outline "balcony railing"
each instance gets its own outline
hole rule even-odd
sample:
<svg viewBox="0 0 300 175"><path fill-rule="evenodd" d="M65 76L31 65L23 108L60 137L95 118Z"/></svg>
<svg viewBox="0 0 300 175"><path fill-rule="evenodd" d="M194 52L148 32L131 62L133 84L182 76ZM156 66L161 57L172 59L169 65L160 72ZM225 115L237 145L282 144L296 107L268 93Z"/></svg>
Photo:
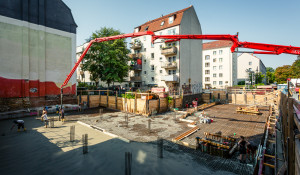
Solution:
<svg viewBox="0 0 300 175"><path fill-rule="evenodd" d="M136 70L141 71L142 69L142 65L130 65L131 70Z"/></svg>
<svg viewBox="0 0 300 175"><path fill-rule="evenodd" d="M129 54L129 57L133 59L137 59L142 58L142 54L140 53L132 53L134 54Z"/></svg>
<svg viewBox="0 0 300 175"><path fill-rule="evenodd" d="M177 54L177 47L173 46L170 47L162 48L161 53L163 55L173 55Z"/></svg>
<svg viewBox="0 0 300 175"><path fill-rule="evenodd" d="M178 76L174 74L175 75L170 75L164 76L162 77L162 81L171 82L178 82Z"/></svg>
<svg viewBox="0 0 300 175"><path fill-rule="evenodd" d="M134 77L130 77L130 81L135 81L136 82L141 81L141 76L132 76Z"/></svg>
<svg viewBox="0 0 300 175"><path fill-rule="evenodd" d="M166 69L177 68L177 62L165 62L167 63L163 63L161 67Z"/></svg>
<svg viewBox="0 0 300 175"><path fill-rule="evenodd" d="M142 48L142 44L140 43L132 43L132 44L131 48L135 50L140 49Z"/></svg>

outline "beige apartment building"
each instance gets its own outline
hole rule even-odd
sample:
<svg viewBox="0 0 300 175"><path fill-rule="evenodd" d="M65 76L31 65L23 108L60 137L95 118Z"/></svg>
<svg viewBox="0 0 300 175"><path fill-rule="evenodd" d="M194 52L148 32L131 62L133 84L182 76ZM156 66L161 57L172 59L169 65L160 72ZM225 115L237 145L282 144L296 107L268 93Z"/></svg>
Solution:
<svg viewBox="0 0 300 175"><path fill-rule="evenodd" d="M185 40L169 42L160 39L156 40L154 44L151 43L151 36L140 36L131 39L132 44L130 57L133 58L132 69L129 74L130 79L129 80L131 85L135 87L153 87L151 86L165 87L167 91L189 93L200 93L202 89L202 40ZM202 34L201 27L196 13L193 6L189 7L153 20L147 22L135 28L134 32L152 31L157 35L193 34Z"/></svg>
<svg viewBox="0 0 300 175"><path fill-rule="evenodd" d="M202 57L203 63L203 86L205 89L212 88L222 89L228 87L228 86L232 86L237 84L237 55L236 53L232 53L230 49L233 43L230 41L212 41L214 42L203 43L203 59Z"/></svg>

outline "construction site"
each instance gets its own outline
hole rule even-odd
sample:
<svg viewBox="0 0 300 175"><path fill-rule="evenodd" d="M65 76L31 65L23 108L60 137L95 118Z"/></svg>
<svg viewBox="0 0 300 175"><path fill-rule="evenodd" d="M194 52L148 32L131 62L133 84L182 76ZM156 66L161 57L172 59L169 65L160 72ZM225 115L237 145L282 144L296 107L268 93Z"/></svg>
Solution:
<svg viewBox="0 0 300 175"><path fill-rule="evenodd" d="M254 49L252 54L267 54L274 55L285 54L300 55L300 47L240 41L238 33L234 35L224 34L203 34L195 9L191 6L147 22L135 28L133 33L121 34L90 38L78 55L75 46L77 25L68 6L61 0L15 1L0 2L0 24L0 55L1 59L0 70L0 170L1 174L129 174L216 174L229 175L233 174L250 175L300 175L300 108L299 95L290 79L287 80L286 89L280 89L278 84L258 86L253 82L249 85L238 86L236 68L236 58L239 48ZM107 87L102 87L99 79L95 80L95 88L80 87L81 80L85 80L84 68L87 58L97 54L101 55L99 50L94 51L93 45L107 42L122 41L131 37L131 46L126 53L126 80L120 75L118 83L125 83L124 88L120 85L110 88L107 80ZM210 77L203 78L201 74L210 75L210 70L203 69L210 66L210 56L202 53L204 49L202 40L226 41L227 50L218 50L218 71L223 71L223 51L231 57L229 61L230 73L218 73L219 78L225 79L218 81L218 88L211 88L217 81L210 82ZM217 58L212 58L212 65L216 62ZM211 71L216 71L217 66L213 66ZM94 65L101 64L93 60ZM252 78L255 71L250 71ZM215 49L211 55L217 54ZM212 79L217 77L215 72ZM256 58L262 66L261 60Z"/></svg>

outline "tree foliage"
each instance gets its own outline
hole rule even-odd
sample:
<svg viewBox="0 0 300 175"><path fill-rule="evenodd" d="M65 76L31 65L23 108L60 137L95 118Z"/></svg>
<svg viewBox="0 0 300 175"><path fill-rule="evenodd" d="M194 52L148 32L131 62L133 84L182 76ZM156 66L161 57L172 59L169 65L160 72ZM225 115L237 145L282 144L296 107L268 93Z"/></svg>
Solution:
<svg viewBox="0 0 300 175"><path fill-rule="evenodd" d="M123 82L128 75L129 67L127 62L131 59L127 55L130 51L127 49L125 39L119 39L117 40L107 41L99 43L93 43L85 57L85 61L83 64L83 71L89 71L91 75L90 79L94 81L100 80L107 83L109 87L109 85L114 82ZM104 27L99 30L95 31L87 41L97 38L111 36L123 34L118 30L111 28Z"/></svg>
<svg viewBox="0 0 300 175"><path fill-rule="evenodd" d="M275 79L277 82L278 83L286 83L288 77L289 78L299 78L300 76L300 60L299 58L291 65L286 65L276 68L275 73Z"/></svg>
<svg viewBox="0 0 300 175"><path fill-rule="evenodd" d="M267 83L270 84L274 83L275 81L275 70L271 67L267 67L266 69L266 73Z"/></svg>
<svg viewBox="0 0 300 175"><path fill-rule="evenodd" d="M289 65L283 65L285 66L278 67L276 68L275 73L275 79L278 84L285 83L286 83L288 77L289 78L291 75L291 66Z"/></svg>
<svg viewBox="0 0 300 175"><path fill-rule="evenodd" d="M260 72L256 73L255 73L254 77L255 75L255 82L256 84L261 83L262 83L264 78L265 78L265 75Z"/></svg>

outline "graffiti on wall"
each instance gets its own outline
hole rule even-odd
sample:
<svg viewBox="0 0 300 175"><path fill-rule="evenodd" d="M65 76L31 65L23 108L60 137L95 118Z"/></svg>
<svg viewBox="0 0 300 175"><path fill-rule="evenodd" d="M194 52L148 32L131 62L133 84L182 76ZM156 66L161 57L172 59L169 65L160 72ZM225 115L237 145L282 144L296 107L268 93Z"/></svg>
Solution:
<svg viewBox="0 0 300 175"><path fill-rule="evenodd" d="M201 93L202 87L202 83L195 83L191 85L192 89L192 93L194 94Z"/></svg>

